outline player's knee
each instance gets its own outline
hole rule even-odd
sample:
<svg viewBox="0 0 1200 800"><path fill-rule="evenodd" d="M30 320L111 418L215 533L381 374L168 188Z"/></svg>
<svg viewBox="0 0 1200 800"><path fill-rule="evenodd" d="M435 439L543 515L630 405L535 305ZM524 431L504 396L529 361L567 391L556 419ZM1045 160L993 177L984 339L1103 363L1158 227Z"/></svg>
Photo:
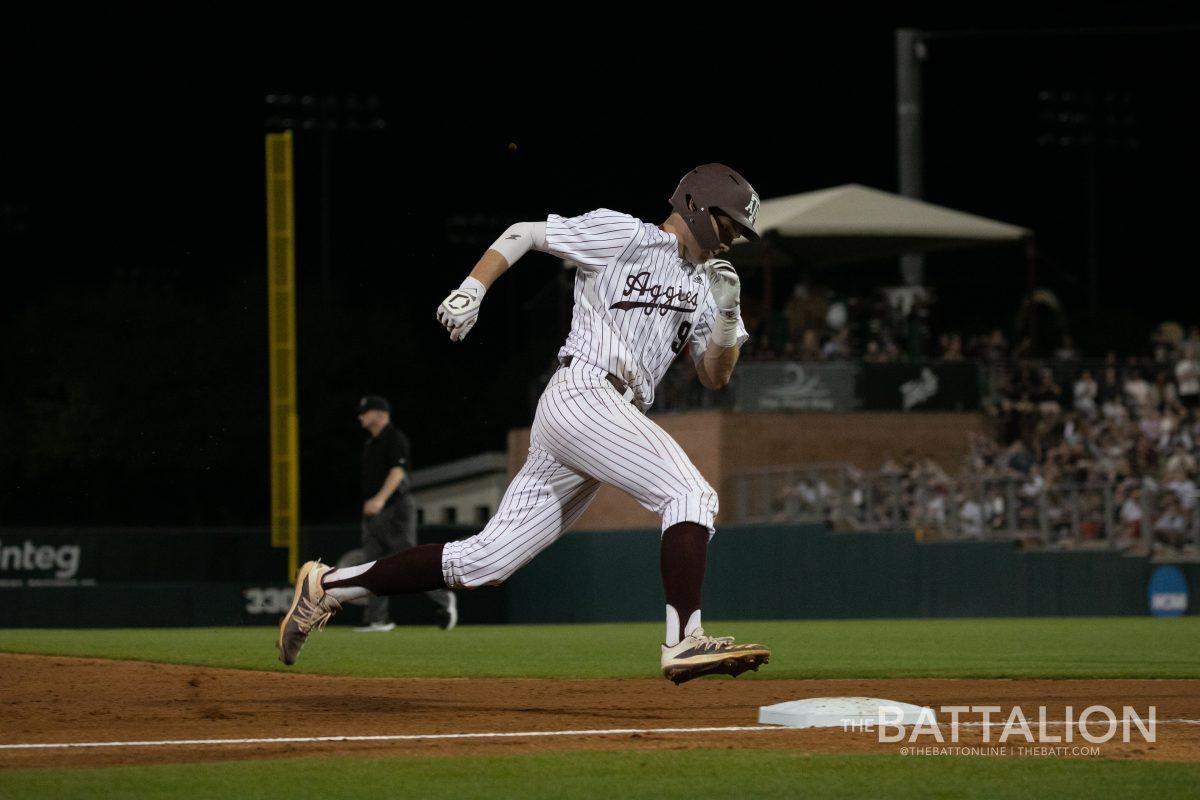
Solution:
<svg viewBox="0 0 1200 800"><path fill-rule="evenodd" d="M514 574L524 562L511 550L511 543L493 542L477 536L451 544L459 546L452 548L450 544L447 548L449 557L446 562L449 568L444 570L450 588L472 589L484 586L498 586Z"/></svg>
<svg viewBox="0 0 1200 800"><path fill-rule="evenodd" d="M470 572L462 577L459 583L451 588L472 589L490 586L501 586L516 570L507 568L490 563L484 562L470 564Z"/></svg>
<svg viewBox="0 0 1200 800"><path fill-rule="evenodd" d="M674 493L662 507L663 530L680 522L692 522L703 525L712 531L714 519L719 509L717 493L705 482L691 489Z"/></svg>

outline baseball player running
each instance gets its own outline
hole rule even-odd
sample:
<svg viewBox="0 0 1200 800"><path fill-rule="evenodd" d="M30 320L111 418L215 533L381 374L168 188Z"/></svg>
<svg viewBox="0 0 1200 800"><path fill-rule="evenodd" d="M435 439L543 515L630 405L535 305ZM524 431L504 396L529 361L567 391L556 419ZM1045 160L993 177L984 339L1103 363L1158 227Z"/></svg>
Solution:
<svg viewBox="0 0 1200 800"><path fill-rule="evenodd" d="M758 196L743 176L721 164L706 164L685 175L671 199L672 214L658 226L606 208L569 218L551 214L545 222L514 223L484 254L470 274L440 305L436 314L454 342L462 340L475 326L485 294L495 280L532 249L577 263L572 330L558 354L560 365L541 397L532 426L528 459L508 488L495 516L478 535L459 541L418 546L361 566L336 569L313 560L300 568L292 606L279 625L279 660L292 665L311 631L321 629L344 602L361 597L500 584L571 528L604 483L621 489L661 517L660 561L666 601L666 632L660 655L663 675L678 684L708 674L738 675L769 661L767 647L706 635L701 625L701 592L708 545L718 507L717 495L676 442L644 413L652 404L656 386L676 356L688 348L701 384L714 390L727 384L747 334L739 314L740 279L729 261L719 258L739 235L757 239Z"/></svg>

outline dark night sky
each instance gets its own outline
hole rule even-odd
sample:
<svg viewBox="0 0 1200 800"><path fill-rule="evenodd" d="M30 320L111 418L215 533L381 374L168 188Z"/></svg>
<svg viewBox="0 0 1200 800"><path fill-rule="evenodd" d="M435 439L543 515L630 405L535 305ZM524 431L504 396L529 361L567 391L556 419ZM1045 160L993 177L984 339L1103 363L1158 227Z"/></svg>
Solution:
<svg viewBox="0 0 1200 800"><path fill-rule="evenodd" d="M561 340L554 261L533 255L489 294L479 325L463 345L451 345L433 318L435 306L509 222L608 206L650 219L666 218L666 199L687 168L714 159L736 166L768 197L853 182L896 189L893 31L898 25L991 31L991 35L939 39L926 66L926 183L928 199L1035 228L1043 251L1040 279L1063 294L1083 343L1110 348L1115 330L1135 349L1153 322L1194 312L1189 296L1162 290L1192 264L1189 211L1168 193L1197 180L1197 37L1183 4L1121 4L1084 15L1060 6L999 14L905 10L877 2L831 24L802 19L745 29L725 43L648 18L635 27L608 21L564 45L543 29L532 43L487 37L488 20L452 36L450 23L427 19L397 28L347 11L310 24L138 12L7 9L1 26L6 90L0 173L3 369L0 523L260 523L266 520L266 379L263 208L263 96L270 91L353 91L378 95L389 127L381 134L334 134L329 141L331 236L328 281L320 259L319 141L302 132L297 143L303 503L308 522L354 518L359 434L350 406L366 390L391 396L419 467L503 446L506 429L529 423L529 381L545 366ZM1038 149L1037 91L1048 87L1124 91L1134 98L1140 150L1103 155L1099 168L1101 323L1085 315L1087 169L1083 155ZM1023 286L1024 266L1012 253L932 258L930 271L951 325L982 318L1008 325ZM999 33L1070 25L1121 29L1108 35L1020 37ZM836 278L852 282L882 278L869 270Z"/></svg>

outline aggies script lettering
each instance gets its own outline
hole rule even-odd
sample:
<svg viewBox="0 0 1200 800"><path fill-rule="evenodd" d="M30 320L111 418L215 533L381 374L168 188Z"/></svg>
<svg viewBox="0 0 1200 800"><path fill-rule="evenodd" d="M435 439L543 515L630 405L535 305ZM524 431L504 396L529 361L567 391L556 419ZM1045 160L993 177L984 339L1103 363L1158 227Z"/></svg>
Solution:
<svg viewBox="0 0 1200 800"><path fill-rule="evenodd" d="M699 301L699 292L689 292L680 287L670 286L665 288L660 284L649 285L650 272L641 272L636 275L629 275L626 279L626 287L621 296L627 297L636 291L638 298L648 294L651 301L622 301L614 303L609 309L627 310L641 307L646 316L657 310L660 316L664 316L671 311L690 313L695 312Z"/></svg>

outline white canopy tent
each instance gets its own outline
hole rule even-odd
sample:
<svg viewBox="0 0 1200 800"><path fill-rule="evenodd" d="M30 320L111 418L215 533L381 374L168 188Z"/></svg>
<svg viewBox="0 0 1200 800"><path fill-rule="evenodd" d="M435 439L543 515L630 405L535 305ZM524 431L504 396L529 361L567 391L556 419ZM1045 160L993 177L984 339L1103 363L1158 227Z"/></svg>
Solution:
<svg viewBox="0 0 1200 800"><path fill-rule="evenodd" d="M1015 243L1031 239L1032 230L856 184L847 185L762 201L756 225L764 235L765 244L740 241L737 255L754 260L759 251L771 250L782 251L802 264L827 265L892 257L897 255L993 244Z"/></svg>

